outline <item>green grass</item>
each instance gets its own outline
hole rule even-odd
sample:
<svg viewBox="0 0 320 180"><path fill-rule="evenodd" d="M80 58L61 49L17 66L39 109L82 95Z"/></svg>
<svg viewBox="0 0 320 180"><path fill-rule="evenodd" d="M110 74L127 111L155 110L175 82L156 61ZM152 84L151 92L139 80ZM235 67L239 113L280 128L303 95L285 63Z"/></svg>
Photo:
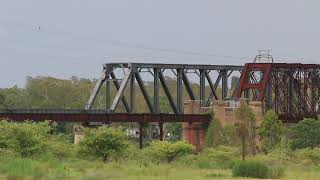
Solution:
<svg viewBox="0 0 320 180"><path fill-rule="evenodd" d="M72 156L64 158L58 158L53 155L46 154L32 158L22 158L15 154L11 154L6 152L0 153L0 179L10 179L14 180L25 179L50 179L76 180L80 179L87 180L103 180L107 179L116 180L199 180L222 179L245 179L240 177L232 177L232 174L230 162L234 160L238 161L241 157L236 153L230 155L226 149L209 150L197 155L188 155L170 163L155 161L141 151L135 152L141 155L134 158L124 158L105 163L98 159L83 157ZM310 160L304 159L298 159L298 155L293 161L289 160L283 161L268 155L260 154L256 156L247 156L248 160L260 161L265 163L271 168L281 167L285 169L283 179L320 179L320 166L316 166ZM222 151L226 151L227 157Z"/></svg>
<svg viewBox="0 0 320 180"><path fill-rule="evenodd" d="M9 179L70 179L97 180L101 179L128 180L198 180L221 179L233 179L230 169L206 168L198 167L191 164L189 165L183 164L176 162L170 164L166 163L154 164L153 163L145 164L135 161L127 161L104 163L100 161L93 161L77 159L58 160L53 158L41 159L36 160L32 159L14 158L6 158L2 157L0 163L0 180L1 177ZM286 167L284 179L320 179L320 167L312 166L307 167L299 166ZM235 178L239 180L243 178Z"/></svg>

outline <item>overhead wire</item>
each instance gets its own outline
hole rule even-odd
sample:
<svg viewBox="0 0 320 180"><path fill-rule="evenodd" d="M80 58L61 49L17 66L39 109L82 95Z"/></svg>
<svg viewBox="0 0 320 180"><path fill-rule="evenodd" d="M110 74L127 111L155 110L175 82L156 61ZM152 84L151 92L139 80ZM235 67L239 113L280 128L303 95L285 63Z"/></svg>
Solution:
<svg viewBox="0 0 320 180"><path fill-rule="evenodd" d="M165 48L153 47L141 44L137 44L123 41L107 39L99 38L91 36L75 34L74 32L70 32L58 30L52 30L55 28L51 28L47 26L39 26L24 24L18 23L16 23L12 25L18 26L26 28L39 31L41 33L45 33L49 35L57 35L68 39L84 41L90 41L98 43L108 44L112 46L116 46L130 48L141 49L151 51L162 52L167 53L171 53L183 55L199 56L212 57L222 58L235 59L243 59L248 60L252 58L248 57L240 56L226 55L222 55L214 53L202 52L193 51L176 49ZM12 22L9 23L12 24Z"/></svg>

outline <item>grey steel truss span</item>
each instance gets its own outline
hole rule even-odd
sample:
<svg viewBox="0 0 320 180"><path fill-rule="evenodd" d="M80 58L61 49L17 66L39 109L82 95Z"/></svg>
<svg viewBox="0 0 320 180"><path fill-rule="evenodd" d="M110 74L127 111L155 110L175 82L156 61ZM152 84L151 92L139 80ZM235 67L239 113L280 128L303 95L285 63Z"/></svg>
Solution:
<svg viewBox="0 0 320 180"><path fill-rule="evenodd" d="M111 113L116 111L120 103L122 103L127 113L136 113L135 102L136 97L135 86L138 85L151 114L157 114L161 113L159 97L160 87L161 85L172 109L172 112L176 114L182 114L184 101L183 90L185 88L190 100L200 99L202 106L209 106L211 101L215 99L225 99L228 95L228 82L229 78L232 73L241 73L243 66L223 65L199 65L177 64L161 64L139 63L108 63L103 66L102 72L96 84L86 105L85 109L91 109L100 89L104 84L106 87L106 111ZM174 98L173 93L169 89L165 76L165 71L170 71L176 79L176 93L175 91L176 98ZM200 90L200 95L195 94L191 83L188 77L191 73L197 76ZM153 89L151 97L142 78L148 75L152 77ZM111 98L111 85L114 84L116 91L116 95ZM216 91L220 83L221 83L222 92L219 98ZM206 82L210 88L210 93L206 98ZM129 97L125 98L124 93L126 88L129 88ZM114 72L122 70L122 77L116 77L117 73ZM230 96L236 94L233 91Z"/></svg>

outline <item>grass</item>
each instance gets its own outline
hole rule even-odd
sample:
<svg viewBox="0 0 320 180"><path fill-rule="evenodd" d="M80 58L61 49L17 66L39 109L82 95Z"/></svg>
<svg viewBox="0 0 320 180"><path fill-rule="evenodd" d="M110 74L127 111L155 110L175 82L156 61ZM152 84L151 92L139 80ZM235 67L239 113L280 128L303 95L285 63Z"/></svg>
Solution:
<svg viewBox="0 0 320 180"><path fill-rule="evenodd" d="M187 165L176 162L171 164L165 163L155 164L151 163L146 165L136 161L129 161L104 163L100 161L93 161L78 159L59 160L52 158L33 160L35 159L11 158L3 158L2 156L0 163L0 179L36 179L70 179L97 180L101 179L126 180L198 180L221 179L233 179L230 169L207 168L199 167L191 165ZM290 166L292 167L287 167L284 179L319 179L320 175L320 167L312 166L308 167L298 166Z"/></svg>

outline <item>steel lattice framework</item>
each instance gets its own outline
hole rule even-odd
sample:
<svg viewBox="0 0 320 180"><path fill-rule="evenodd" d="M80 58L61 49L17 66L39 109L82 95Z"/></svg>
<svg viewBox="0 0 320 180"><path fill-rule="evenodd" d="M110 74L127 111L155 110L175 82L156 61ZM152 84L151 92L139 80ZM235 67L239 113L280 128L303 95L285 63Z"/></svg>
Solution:
<svg viewBox="0 0 320 180"><path fill-rule="evenodd" d="M189 122L194 121L193 116L188 114L183 114L183 104L185 100L183 94L184 89L188 95L188 99L195 100L201 100L201 106L209 106L211 102L218 99L223 100L229 96L237 98L245 97L255 101L262 101L264 106L264 112L271 109L275 111L284 122L296 122L308 117L316 118L320 113L320 64L297 64L275 63L254 63L249 63L244 66L218 65L200 65L166 64L128 63L112 63L104 64L101 75L98 79L84 110L60 110L57 112L54 110L46 110L45 112L33 110L15 110L5 109L0 112L1 117L8 117L19 120L24 119L34 118L38 120L44 120L48 117L57 121L72 117L76 121L91 122L92 118L97 119L101 122L137 122L141 123L150 122L159 122L161 126L163 122L182 121ZM100 90L103 85L106 86L106 108L99 110L92 110L93 104ZM136 112L136 85L138 85L150 112ZM161 112L160 105L160 90L161 86L172 109L173 114ZM174 94L169 88L168 83L165 77L165 71L169 71L176 77L175 84L176 85ZM230 76L234 73L242 74L232 93L228 87ZM198 79L199 94L195 94L195 89L188 76L190 74L196 75ZM146 75L141 73L151 74L152 90L147 90L143 79ZM111 86L113 83L116 90L116 95L111 96ZM221 96L218 98L217 87L221 84ZM121 102L125 111L117 111ZM123 71L121 78L115 71ZM210 91L206 96L206 82ZM130 96L124 96L126 88ZM202 120L207 120L207 117L203 117ZM215 77L211 74L216 73Z"/></svg>
<svg viewBox="0 0 320 180"><path fill-rule="evenodd" d="M106 110L110 112L115 112L121 101L127 113L135 113L135 100L136 94L135 89L136 81L142 93L150 113L156 114L161 113L159 98L160 83L164 91L172 109L174 114L183 114L183 102L184 104L183 87L187 90L190 100L196 100L197 95L195 94L187 75L191 73L198 75L199 79L200 92L199 99L201 100L202 106L209 106L211 101L217 99L225 99L228 95L228 79L232 73L236 72L241 73L243 66L221 65L195 65L173 64L158 64L136 63L111 63L107 64L104 64L100 78L99 78L87 104L86 105L86 109L90 109L101 88L102 85L106 85ZM176 99L174 99L173 93L169 90L164 73L165 69L171 71L176 77ZM153 79L153 97L151 100L150 95L145 86L141 73L147 73L152 75ZM115 97L111 100L111 91L110 85L113 83L117 91ZM124 73L123 77L119 79L116 76L114 72L119 69L123 69ZM216 91L220 81L222 89L221 97L218 97ZM206 98L206 91L205 93L206 81L210 87L210 94L208 98ZM128 100L124 95L124 91L129 83L129 90L130 94ZM213 81L212 75L209 74L214 71L218 73Z"/></svg>
<svg viewBox="0 0 320 180"><path fill-rule="evenodd" d="M319 106L320 102L320 64L297 64L275 63L247 63L244 67L240 80L239 86L236 93L236 98L244 97L249 98L252 100L264 102L264 110L266 111L271 109L275 111L284 122L296 122L305 118L316 118L320 114L320 110Z"/></svg>

